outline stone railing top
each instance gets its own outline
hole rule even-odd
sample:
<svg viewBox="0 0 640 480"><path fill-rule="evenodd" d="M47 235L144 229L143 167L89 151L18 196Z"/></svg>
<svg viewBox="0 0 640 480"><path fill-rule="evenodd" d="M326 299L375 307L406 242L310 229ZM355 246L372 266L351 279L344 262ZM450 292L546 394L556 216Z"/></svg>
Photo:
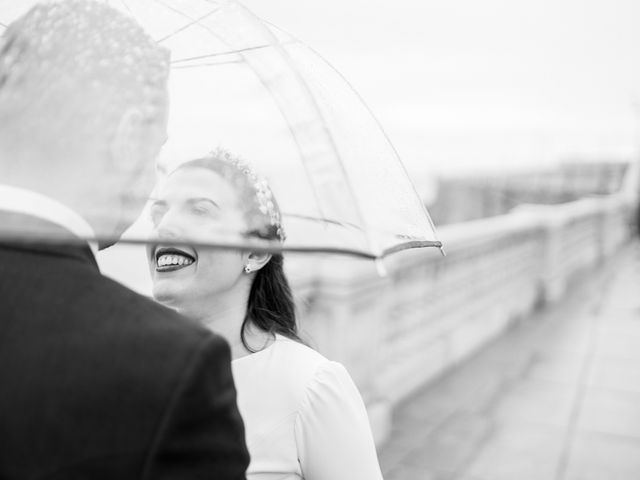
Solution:
<svg viewBox="0 0 640 480"><path fill-rule="evenodd" d="M438 234L449 257L453 259L458 251L484 250L488 252L502 249L517 236L531 237L537 233L542 234L546 228L556 228L582 219L600 215L607 211L617 209L629 202L628 197L619 193L610 195L592 196L568 203L552 205L524 204L513 209L511 213L503 215L443 226L438 229ZM444 259L437 248L408 250L396 253L382 261L380 266L371 260L354 259L350 257L337 255L291 255L287 257L288 271L293 284L300 287L328 289L334 291L374 288L390 280L379 275L381 265L390 277L398 270L416 265L449 263L449 259Z"/></svg>

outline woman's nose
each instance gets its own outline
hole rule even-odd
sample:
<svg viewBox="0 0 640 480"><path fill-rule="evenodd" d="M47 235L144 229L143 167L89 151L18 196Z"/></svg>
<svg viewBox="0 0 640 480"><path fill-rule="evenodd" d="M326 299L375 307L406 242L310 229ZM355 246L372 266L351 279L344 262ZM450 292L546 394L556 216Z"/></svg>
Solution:
<svg viewBox="0 0 640 480"><path fill-rule="evenodd" d="M183 234L183 230L181 227L177 217L173 211L169 209L156 224L154 228L154 233L159 239L170 240L179 240Z"/></svg>
<svg viewBox="0 0 640 480"><path fill-rule="evenodd" d="M162 226L155 229L155 235L158 239L163 240L179 240L180 236L179 232L174 228L169 228Z"/></svg>

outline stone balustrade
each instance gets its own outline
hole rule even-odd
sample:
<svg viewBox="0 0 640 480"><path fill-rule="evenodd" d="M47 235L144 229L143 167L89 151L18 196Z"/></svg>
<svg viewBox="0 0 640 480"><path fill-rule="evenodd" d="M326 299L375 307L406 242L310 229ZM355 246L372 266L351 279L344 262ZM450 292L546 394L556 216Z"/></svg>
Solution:
<svg viewBox="0 0 640 480"><path fill-rule="evenodd" d="M502 332L511 323L533 311L538 305L556 301L569 287L573 278L603 262L629 237L631 206L621 194L582 199L561 205L522 205L506 215L441 227L438 232L448 254L445 258L435 249L410 250L393 255L383 263L387 276L378 275L375 263L341 257L321 256L289 259L292 280L299 306L301 328L309 343L330 358L345 364L363 394L369 413L377 443L383 442L389 428L390 413L394 405L473 353Z"/></svg>

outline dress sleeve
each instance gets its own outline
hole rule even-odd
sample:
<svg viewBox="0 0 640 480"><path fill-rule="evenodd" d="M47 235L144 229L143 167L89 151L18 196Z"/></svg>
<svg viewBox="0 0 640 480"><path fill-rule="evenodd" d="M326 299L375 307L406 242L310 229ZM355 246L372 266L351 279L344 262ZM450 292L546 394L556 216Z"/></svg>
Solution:
<svg viewBox="0 0 640 480"><path fill-rule="evenodd" d="M337 362L326 362L318 368L314 377L309 384L295 423L295 434L300 466L305 480L378 480L382 479L366 409L357 388L344 367Z"/></svg>

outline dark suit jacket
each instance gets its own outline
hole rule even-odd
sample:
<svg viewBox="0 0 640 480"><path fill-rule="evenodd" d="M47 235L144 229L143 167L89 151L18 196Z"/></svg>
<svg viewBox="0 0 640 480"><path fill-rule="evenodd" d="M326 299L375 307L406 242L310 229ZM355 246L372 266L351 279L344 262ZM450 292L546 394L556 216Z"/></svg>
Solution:
<svg viewBox="0 0 640 480"><path fill-rule="evenodd" d="M237 409L228 346L222 339L159 305L102 276L88 247L57 245L0 240L0 479L104 479L115 480L138 479L242 479L248 463L243 425Z"/></svg>

